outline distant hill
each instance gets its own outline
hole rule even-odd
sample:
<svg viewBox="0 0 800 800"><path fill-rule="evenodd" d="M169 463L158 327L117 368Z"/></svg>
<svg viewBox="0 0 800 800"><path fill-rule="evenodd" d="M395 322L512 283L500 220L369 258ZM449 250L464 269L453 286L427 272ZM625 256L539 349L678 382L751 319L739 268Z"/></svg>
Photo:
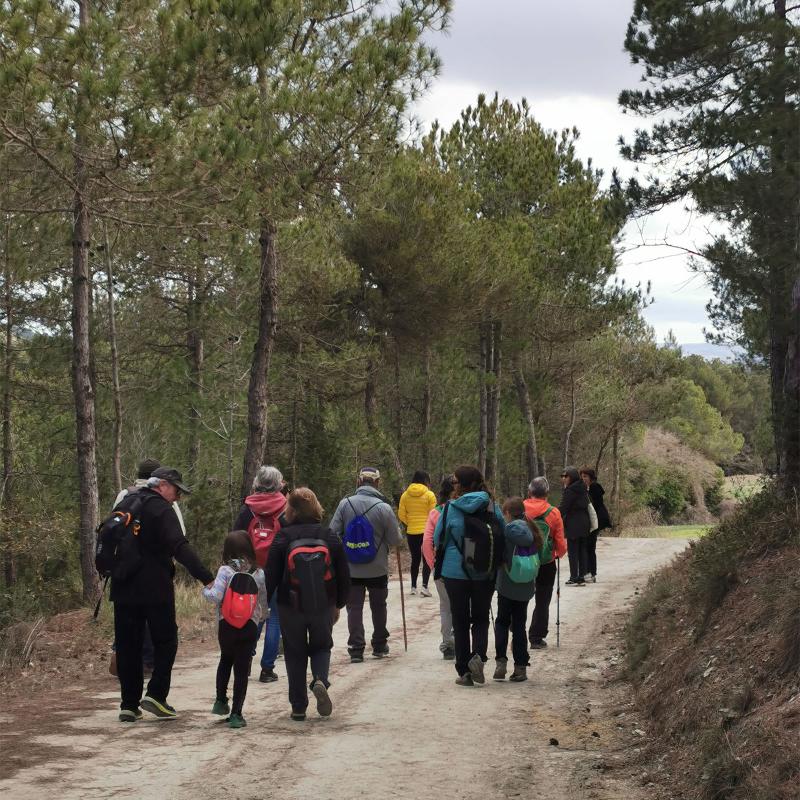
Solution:
<svg viewBox="0 0 800 800"><path fill-rule="evenodd" d="M683 355L698 355L708 360L719 359L725 361L735 361L742 353L741 349L734 347L723 345L718 345L706 342L707 343L695 343L681 344L680 347Z"/></svg>

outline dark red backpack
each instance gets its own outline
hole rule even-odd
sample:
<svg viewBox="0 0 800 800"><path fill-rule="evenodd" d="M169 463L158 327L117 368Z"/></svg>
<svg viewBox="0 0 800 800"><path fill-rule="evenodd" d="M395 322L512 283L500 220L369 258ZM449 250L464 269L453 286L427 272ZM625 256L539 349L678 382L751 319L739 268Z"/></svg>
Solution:
<svg viewBox="0 0 800 800"><path fill-rule="evenodd" d="M257 567L265 568L270 548L281 526L278 516L268 515L263 515L253 512L253 518L249 523L247 531L254 549Z"/></svg>
<svg viewBox="0 0 800 800"><path fill-rule="evenodd" d="M258 585L252 574L248 572L236 572L231 578L222 601L221 612L223 619L234 628L242 629L251 618L258 603Z"/></svg>
<svg viewBox="0 0 800 800"><path fill-rule="evenodd" d="M288 543L286 573L294 606L304 613L319 613L329 608L328 585L333 579L330 551L326 542L320 539L298 539Z"/></svg>

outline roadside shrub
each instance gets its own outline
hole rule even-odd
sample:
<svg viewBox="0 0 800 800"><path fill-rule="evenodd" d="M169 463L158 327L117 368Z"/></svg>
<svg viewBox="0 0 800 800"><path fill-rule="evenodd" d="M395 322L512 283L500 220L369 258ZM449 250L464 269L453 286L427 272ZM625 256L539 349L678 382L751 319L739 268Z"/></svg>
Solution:
<svg viewBox="0 0 800 800"><path fill-rule="evenodd" d="M663 521L670 522L680 515L686 508L688 503L685 486L682 480L674 475L666 475L657 483L647 490L646 499L647 506L659 515Z"/></svg>
<svg viewBox="0 0 800 800"><path fill-rule="evenodd" d="M720 470L717 481L704 486L704 498L706 506L710 513L716 516L720 515L722 502L725 497L725 479L722 470Z"/></svg>

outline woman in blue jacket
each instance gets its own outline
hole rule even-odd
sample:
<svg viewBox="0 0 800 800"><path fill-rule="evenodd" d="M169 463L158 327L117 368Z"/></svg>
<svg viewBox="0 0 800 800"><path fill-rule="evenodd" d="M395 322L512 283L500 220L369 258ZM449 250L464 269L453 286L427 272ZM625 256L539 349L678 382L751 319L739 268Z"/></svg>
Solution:
<svg viewBox="0 0 800 800"><path fill-rule="evenodd" d="M486 487L482 473L475 466L460 466L454 472L455 497L444 508L434 531L434 543L437 555L435 578L441 574L451 604L456 658L455 665L458 676L456 683L462 686L472 686L485 683L484 666L487 660L489 617L496 576L496 561L502 557L502 549L496 556L489 570L484 572L476 572L464 565L465 533L466 517L470 517L470 524L488 514L493 529L502 532L505 526L502 514Z"/></svg>

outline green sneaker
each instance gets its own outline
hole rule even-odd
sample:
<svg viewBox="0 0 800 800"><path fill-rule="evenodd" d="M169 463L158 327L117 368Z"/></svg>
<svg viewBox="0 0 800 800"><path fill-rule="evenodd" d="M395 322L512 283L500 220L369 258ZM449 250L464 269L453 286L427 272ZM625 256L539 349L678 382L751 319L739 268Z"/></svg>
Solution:
<svg viewBox="0 0 800 800"><path fill-rule="evenodd" d="M230 707L227 700L221 700L217 699L214 703L211 713L218 716L227 717L230 715Z"/></svg>
<svg viewBox="0 0 800 800"><path fill-rule="evenodd" d="M233 729L237 729L241 728L246 727L247 724L245 718L241 714L231 713L228 722L229 727Z"/></svg>
<svg viewBox="0 0 800 800"><path fill-rule="evenodd" d="M143 717L141 710L138 708L134 710L130 709L121 709L119 716L119 721L129 723L138 721Z"/></svg>
<svg viewBox="0 0 800 800"><path fill-rule="evenodd" d="M177 718L177 714L174 708L164 701L159 701L147 694L141 701L141 708L161 719L172 719Z"/></svg>

